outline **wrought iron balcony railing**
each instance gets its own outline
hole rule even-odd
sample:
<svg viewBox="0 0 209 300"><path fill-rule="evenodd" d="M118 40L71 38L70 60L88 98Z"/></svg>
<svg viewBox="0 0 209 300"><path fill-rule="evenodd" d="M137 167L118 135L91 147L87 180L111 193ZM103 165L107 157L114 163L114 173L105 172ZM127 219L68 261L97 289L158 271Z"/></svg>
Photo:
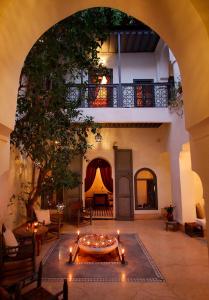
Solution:
<svg viewBox="0 0 209 300"><path fill-rule="evenodd" d="M132 84L126 83L128 84L89 84L82 88L81 85L74 85L70 86L69 91L69 100L74 101L80 99L82 108L94 108L111 107L115 108L120 107L124 108L145 107L155 107L160 108L168 106L168 102L171 97L172 89L173 85L169 83L137 84Z"/></svg>

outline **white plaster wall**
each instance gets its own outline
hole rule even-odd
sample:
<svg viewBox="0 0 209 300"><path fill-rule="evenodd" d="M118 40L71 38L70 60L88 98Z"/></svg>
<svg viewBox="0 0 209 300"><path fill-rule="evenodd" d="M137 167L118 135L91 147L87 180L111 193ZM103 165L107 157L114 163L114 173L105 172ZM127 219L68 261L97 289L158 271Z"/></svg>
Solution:
<svg viewBox="0 0 209 300"><path fill-rule="evenodd" d="M173 70L174 81L177 82L181 80L181 76L179 66L175 57L170 48L169 50L169 60L172 66Z"/></svg>
<svg viewBox="0 0 209 300"><path fill-rule="evenodd" d="M196 208L195 204L196 200L196 188L194 174L191 167L191 157L189 143L188 143L184 145L183 144L182 150L179 157L180 171L181 193L182 215L182 223L189 222L194 222L196 217Z"/></svg>
<svg viewBox="0 0 209 300"><path fill-rule="evenodd" d="M151 169L157 174L158 188L158 201L159 205L158 210L144 211L146 210L138 211L140 210L135 211L135 214L152 214L157 212L161 213L161 208L168 206L171 202L171 193L170 170L169 157L167 152L166 154L166 143L168 131L168 125L163 125L159 128L151 128L147 129L137 128L102 128L101 133L103 138L101 143L96 143L92 136L89 137L90 142L93 146L92 150L88 151L87 156L88 160L90 161L95 158L100 157L106 159L111 164L113 172L113 181L115 181L114 166L114 156L113 145L117 145L120 149L133 149L133 176L141 168L146 167ZM87 163L85 160L83 166L83 179L85 178Z"/></svg>
<svg viewBox="0 0 209 300"><path fill-rule="evenodd" d="M133 83L133 79L152 79L156 82L159 81L167 81L168 77L168 49L164 42L160 40L156 49L155 52L149 53L121 53L121 83ZM118 55L114 53L99 53L100 60L106 68L113 68L113 83L118 83Z"/></svg>
<svg viewBox="0 0 209 300"><path fill-rule="evenodd" d="M167 45L160 39L156 48L155 52L154 52L156 64L156 78L157 82L166 82L168 81L169 73L169 50Z"/></svg>
<svg viewBox="0 0 209 300"><path fill-rule="evenodd" d="M112 108L108 107L106 108L85 108L79 109L86 115L88 115L94 117L94 121L96 122L107 123L119 123L117 122L126 123L138 123L142 122L149 123L149 122L154 123L168 123L172 122L172 116L170 113L168 108Z"/></svg>
<svg viewBox="0 0 209 300"><path fill-rule="evenodd" d="M175 212L174 210L175 218L176 218L178 222L183 223L182 211L181 188L180 176L179 155L183 144L186 144L189 140L189 135L185 128L185 124L184 115L182 117L178 116L174 111L171 115L172 119L172 121L169 127L169 130L167 144L167 150L169 153L170 161L171 179L172 185L171 183L172 197L173 203L176 207Z"/></svg>

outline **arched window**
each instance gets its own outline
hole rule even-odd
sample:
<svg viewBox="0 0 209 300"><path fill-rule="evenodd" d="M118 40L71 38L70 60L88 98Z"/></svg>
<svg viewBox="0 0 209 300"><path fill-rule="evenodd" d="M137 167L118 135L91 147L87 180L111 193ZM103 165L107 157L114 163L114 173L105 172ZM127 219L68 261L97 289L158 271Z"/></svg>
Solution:
<svg viewBox="0 0 209 300"><path fill-rule="evenodd" d="M157 192L157 178L155 173L150 169L146 168L141 168L143 169L138 170L135 175L135 209L145 210L149 210L158 209Z"/></svg>

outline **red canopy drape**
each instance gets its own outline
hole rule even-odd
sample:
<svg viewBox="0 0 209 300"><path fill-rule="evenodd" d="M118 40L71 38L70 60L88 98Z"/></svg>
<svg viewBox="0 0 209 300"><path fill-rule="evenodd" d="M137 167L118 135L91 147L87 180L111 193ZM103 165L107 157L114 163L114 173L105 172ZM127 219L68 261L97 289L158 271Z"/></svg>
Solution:
<svg viewBox="0 0 209 300"><path fill-rule="evenodd" d="M106 161L102 159L94 159L94 160L90 162L87 168L85 182L85 192L89 190L93 183L96 175L96 172L97 168L101 168L100 169L102 180L106 188L111 192L113 191L113 183L110 164Z"/></svg>

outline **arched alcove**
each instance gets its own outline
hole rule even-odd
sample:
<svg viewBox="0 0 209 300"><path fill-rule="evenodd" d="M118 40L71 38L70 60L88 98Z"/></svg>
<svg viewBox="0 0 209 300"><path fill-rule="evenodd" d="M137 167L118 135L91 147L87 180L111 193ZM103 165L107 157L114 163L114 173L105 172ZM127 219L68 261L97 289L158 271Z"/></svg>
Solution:
<svg viewBox="0 0 209 300"><path fill-rule="evenodd" d="M134 178L135 190L135 209L138 210L138 209L143 210L153 210L158 209L157 188L157 177L154 171L148 168L142 168L137 171Z"/></svg>
<svg viewBox="0 0 209 300"><path fill-rule="evenodd" d="M90 206L96 211L95 214L98 217L103 217L106 215L113 217L113 187L112 170L111 166L105 159L99 158L94 158L88 165L86 170L85 185L85 206Z"/></svg>

